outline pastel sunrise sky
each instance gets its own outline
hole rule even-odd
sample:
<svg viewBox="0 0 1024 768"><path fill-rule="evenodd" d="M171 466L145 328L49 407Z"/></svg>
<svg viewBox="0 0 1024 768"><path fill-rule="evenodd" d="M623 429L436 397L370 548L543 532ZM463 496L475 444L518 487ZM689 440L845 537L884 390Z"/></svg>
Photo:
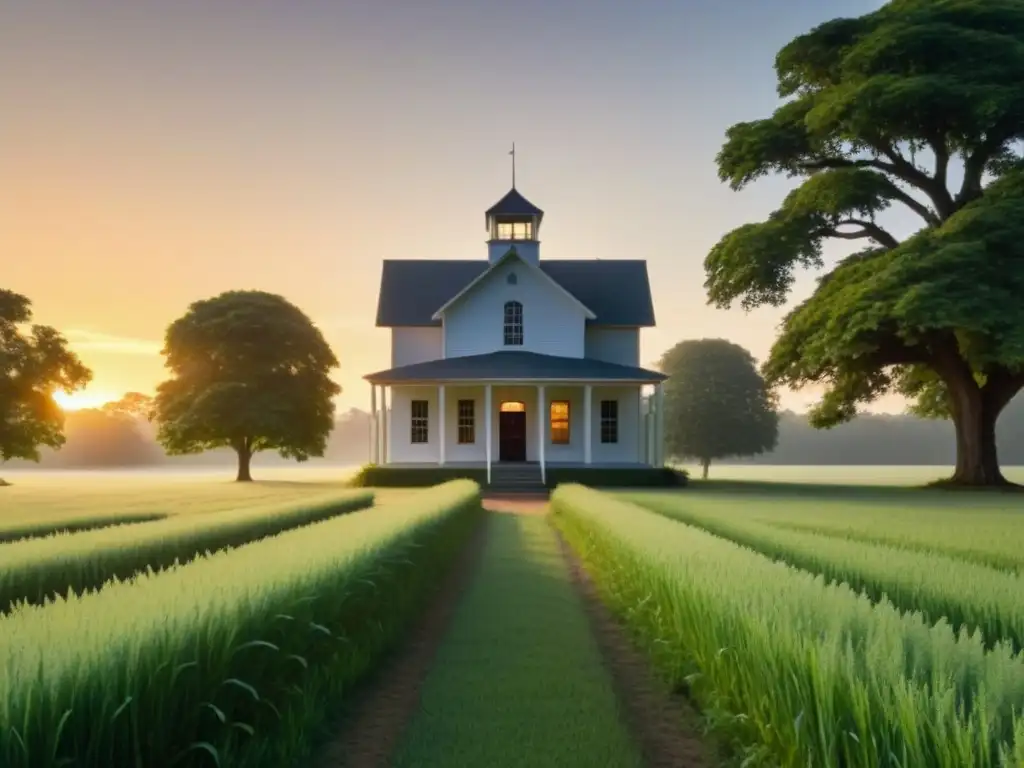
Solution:
<svg viewBox="0 0 1024 768"><path fill-rule="evenodd" d="M385 258L486 258L483 212L510 188L509 146L516 141L519 190L546 211L540 258L639 258L648 260L659 326L643 333L642 359L649 365L679 339L726 336L764 358L784 310L717 310L706 305L702 261L725 231L768 215L791 186L785 179L765 180L738 194L717 180L715 157L729 124L768 115L777 104L772 64L777 50L794 36L832 17L860 15L880 5L876 0L697 0L671 2L578 0L367 0L210 1L206 0L0 0L0 284L32 299L37 321L62 329L96 377L78 404L114 399L130 389L149 393L165 375L160 350L164 329L194 301L230 289L262 289L282 294L314 318L340 358L341 408L368 407L369 389L361 375L389 366L388 332L373 327L381 262ZM802 410L815 393L784 396L784 405ZM799 280L794 300L808 295L814 276Z"/></svg>

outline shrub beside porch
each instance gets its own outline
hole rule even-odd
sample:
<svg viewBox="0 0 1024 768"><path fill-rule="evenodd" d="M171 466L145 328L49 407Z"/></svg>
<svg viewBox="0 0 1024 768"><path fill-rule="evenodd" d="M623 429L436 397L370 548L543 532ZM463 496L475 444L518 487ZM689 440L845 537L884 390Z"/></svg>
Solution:
<svg viewBox="0 0 1024 768"><path fill-rule="evenodd" d="M688 477L686 471L665 467L566 467L548 466L546 472L546 484L549 489L564 483L574 483L601 488L679 487L687 485ZM349 482L354 487L428 487L456 479L469 479L479 483L483 489L487 489L487 469L482 467L437 466L407 467L367 464Z"/></svg>

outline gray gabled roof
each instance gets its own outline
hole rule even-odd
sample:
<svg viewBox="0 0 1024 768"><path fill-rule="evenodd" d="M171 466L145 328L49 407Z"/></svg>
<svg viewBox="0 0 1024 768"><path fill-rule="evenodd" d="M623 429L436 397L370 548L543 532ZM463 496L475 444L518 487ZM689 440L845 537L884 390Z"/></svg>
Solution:
<svg viewBox="0 0 1024 768"><path fill-rule="evenodd" d="M569 358L522 351L499 351L485 354L441 359L403 366L367 375L363 379L376 384L397 384L413 382L499 381L620 381L642 383L657 383L669 378L662 373L588 358Z"/></svg>
<svg viewBox="0 0 1024 768"><path fill-rule="evenodd" d="M654 313L646 262L639 260L542 260L538 264L544 272L597 315L589 324L646 327L655 325ZM439 326L441 321L432 319L434 313L468 284L489 267L487 260L386 260L383 264L376 325L382 327L421 326Z"/></svg>

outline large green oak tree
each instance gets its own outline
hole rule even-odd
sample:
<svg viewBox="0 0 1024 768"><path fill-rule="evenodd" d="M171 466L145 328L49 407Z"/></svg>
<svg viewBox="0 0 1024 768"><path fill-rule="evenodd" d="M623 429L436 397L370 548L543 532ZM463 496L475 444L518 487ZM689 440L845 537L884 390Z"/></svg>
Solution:
<svg viewBox="0 0 1024 768"><path fill-rule="evenodd" d="M864 241L864 249L842 260L821 277L812 295L790 311L762 371L771 385L824 385L825 393L810 415L815 426L828 427L853 418L859 406L891 391L913 397L918 414L953 418L958 457L952 483L973 486L1005 485L996 453L995 428L999 413L1024 385L1024 169L1019 142L1024 135L1024 4L1018 0L894 0L877 11L858 18L833 20L792 41L779 52L775 65L782 104L769 118L732 126L717 159L721 179L737 190L772 172L805 179L766 221L742 226L723 237L705 260L709 301L719 307L784 305L797 268L823 268L822 243L830 239ZM921 227L907 238L897 238L878 216L892 207L910 211Z"/></svg>
<svg viewBox="0 0 1024 768"><path fill-rule="evenodd" d="M69 393L87 385L93 374L69 348L63 336L52 327L37 325L25 328L32 320L31 303L26 297L0 288L0 461L18 458L36 461L40 459L39 446L59 448L65 443L63 431L64 414L53 398L54 391L59 389Z"/></svg>
<svg viewBox="0 0 1024 768"><path fill-rule="evenodd" d="M237 481L251 481L250 461L256 452L275 449L280 455L300 461L323 455L333 423L334 398L342 390L328 375L339 363L320 331L303 312L280 296L258 291L230 291L192 304L186 314L171 324L166 333L163 354L173 377L159 385L152 412L158 424L158 439L169 454L191 454L221 447L231 447L238 456Z"/></svg>

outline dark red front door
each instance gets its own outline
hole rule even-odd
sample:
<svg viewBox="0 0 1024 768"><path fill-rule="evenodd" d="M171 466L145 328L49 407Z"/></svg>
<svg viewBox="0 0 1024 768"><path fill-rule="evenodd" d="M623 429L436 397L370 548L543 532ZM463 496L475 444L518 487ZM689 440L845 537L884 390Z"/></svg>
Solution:
<svg viewBox="0 0 1024 768"><path fill-rule="evenodd" d="M526 412L501 412L499 416L499 460L505 462L522 462L526 460Z"/></svg>

